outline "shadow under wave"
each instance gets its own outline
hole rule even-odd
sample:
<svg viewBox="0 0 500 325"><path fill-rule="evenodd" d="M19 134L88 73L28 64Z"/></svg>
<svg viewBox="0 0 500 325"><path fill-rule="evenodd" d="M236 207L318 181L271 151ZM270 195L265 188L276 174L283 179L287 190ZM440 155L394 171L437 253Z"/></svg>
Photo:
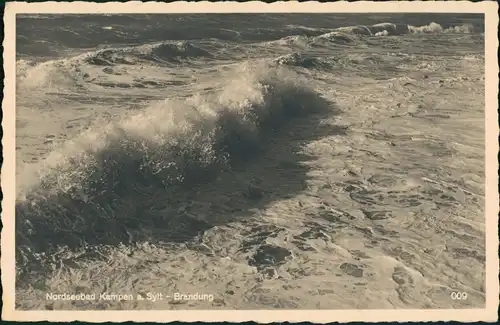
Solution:
<svg viewBox="0 0 500 325"><path fill-rule="evenodd" d="M47 162L40 181L27 187L16 205L16 257L18 276L23 276L46 265L62 249L90 251L101 245L131 244L142 241L154 243L185 243L215 225L250 216L248 209L263 206L280 199L292 197L306 188L308 168L302 163L311 158L299 153L304 143L326 135L343 134L344 130L332 125L321 125L319 115L336 113L336 107L304 84L296 75L285 69L246 66L223 94L210 98L193 98L181 106L169 105L147 111L131 120L109 126L106 130L88 135ZM199 206L186 207L195 200Z"/></svg>

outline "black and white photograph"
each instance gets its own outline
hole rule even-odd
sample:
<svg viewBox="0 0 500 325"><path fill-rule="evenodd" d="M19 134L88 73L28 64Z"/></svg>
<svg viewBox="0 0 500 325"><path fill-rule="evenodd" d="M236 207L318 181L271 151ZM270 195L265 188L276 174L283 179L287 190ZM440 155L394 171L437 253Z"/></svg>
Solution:
<svg viewBox="0 0 500 325"><path fill-rule="evenodd" d="M460 310L486 310L488 303L498 304L498 289L487 285L487 230L498 240L495 227L498 210L487 212L486 178L487 100L485 13L477 12L381 12L286 12L266 12L266 4L260 4L262 12L133 12L81 11L46 13L21 12L15 14L15 54L15 77L10 109L15 126L15 152L4 152L4 157L11 155L16 168L2 170L2 175L13 173L12 214L4 208L2 220L13 217L15 279L2 279L14 283L16 311L233 311L304 310L448 310L451 319ZM491 184L494 195L498 176L494 172ZM490 116L496 117L496 102L492 103ZM9 248L2 244L2 259ZM2 192L9 191L2 179Z"/></svg>

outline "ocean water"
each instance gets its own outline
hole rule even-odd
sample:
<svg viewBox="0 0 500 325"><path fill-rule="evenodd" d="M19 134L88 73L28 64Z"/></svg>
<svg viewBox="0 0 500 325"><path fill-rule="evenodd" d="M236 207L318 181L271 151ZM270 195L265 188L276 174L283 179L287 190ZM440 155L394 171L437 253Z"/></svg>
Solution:
<svg viewBox="0 0 500 325"><path fill-rule="evenodd" d="M483 307L485 302L484 183L484 19L483 15L401 14L218 14L147 15L17 15L16 38L16 180L17 307L24 309L229 309L448 308ZM172 297L156 301L47 301L45 292L138 294L161 293ZM175 300L174 293L212 295L214 299ZM452 300L451 292L467 292L467 300Z"/></svg>

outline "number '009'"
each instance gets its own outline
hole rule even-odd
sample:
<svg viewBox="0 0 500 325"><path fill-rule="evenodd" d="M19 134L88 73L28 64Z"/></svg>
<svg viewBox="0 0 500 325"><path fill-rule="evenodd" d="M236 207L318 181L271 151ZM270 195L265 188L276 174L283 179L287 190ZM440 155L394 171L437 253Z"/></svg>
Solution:
<svg viewBox="0 0 500 325"><path fill-rule="evenodd" d="M466 300L467 298L467 293L465 292L452 292L451 295L450 295L453 300Z"/></svg>

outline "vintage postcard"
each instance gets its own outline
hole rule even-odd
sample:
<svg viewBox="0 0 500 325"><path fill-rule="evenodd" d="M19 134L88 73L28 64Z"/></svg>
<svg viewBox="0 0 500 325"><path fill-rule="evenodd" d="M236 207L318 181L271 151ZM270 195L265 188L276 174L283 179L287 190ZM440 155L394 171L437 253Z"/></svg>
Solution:
<svg viewBox="0 0 500 325"><path fill-rule="evenodd" d="M235 322L460 321L496 321L499 298L498 268L498 119L497 2L395 2L336 3L260 2L95 3L89 2L8 3L5 10L3 131L2 201L2 252L3 319L23 321L224 321Z"/></svg>

